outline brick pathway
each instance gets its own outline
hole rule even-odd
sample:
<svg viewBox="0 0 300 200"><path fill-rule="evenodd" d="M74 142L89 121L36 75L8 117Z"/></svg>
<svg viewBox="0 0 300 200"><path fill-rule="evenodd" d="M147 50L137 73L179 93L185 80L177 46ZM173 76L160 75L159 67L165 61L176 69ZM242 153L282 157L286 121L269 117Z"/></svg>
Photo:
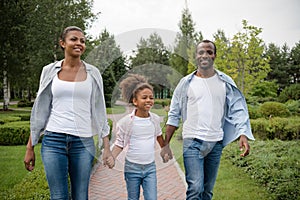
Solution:
<svg viewBox="0 0 300 200"><path fill-rule="evenodd" d="M124 167L124 153L122 152L118 157L116 161L116 166L112 169L103 166L100 162L95 166L90 180L89 197L90 200L126 200L127 198L126 183L125 183L123 171ZM163 163L159 154L160 153L160 149L157 144L157 149L155 153L156 157L157 176L158 192L158 200L184 200L185 198L186 185L184 179L184 175L182 171L177 163L174 159L167 163ZM108 117L112 119L114 123L120 119L124 114L119 115L109 115ZM144 200L143 196L141 191L141 199ZM114 141L114 135L111 140ZM130 112L128 109L126 113Z"/></svg>

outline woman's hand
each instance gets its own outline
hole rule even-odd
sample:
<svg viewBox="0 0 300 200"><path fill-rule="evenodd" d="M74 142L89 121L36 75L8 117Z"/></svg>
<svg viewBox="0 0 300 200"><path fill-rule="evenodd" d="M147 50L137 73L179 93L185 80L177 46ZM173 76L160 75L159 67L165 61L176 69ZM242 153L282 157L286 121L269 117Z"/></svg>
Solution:
<svg viewBox="0 0 300 200"><path fill-rule="evenodd" d="M32 146L31 148L27 148L26 151L24 161L25 167L28 171L32 171L34 169L35 165L35 154L34 149Z"/></svg>

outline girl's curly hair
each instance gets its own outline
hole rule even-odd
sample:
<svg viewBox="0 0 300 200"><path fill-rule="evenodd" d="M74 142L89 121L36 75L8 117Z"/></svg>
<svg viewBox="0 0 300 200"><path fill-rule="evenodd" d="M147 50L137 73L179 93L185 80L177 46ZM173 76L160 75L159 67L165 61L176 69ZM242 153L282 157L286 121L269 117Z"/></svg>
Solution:
<svg viewBox="0 0 300 200"><path fill-rule="evenodd" d="M144 89L150 89L153 93L153 87L149 84L147 80L144 76L136 74L130 74L128 77L121 81L120 85L121 91L122 96L125 101L129 103L133 103L133 99L136 98L138 92Z"/></svg>

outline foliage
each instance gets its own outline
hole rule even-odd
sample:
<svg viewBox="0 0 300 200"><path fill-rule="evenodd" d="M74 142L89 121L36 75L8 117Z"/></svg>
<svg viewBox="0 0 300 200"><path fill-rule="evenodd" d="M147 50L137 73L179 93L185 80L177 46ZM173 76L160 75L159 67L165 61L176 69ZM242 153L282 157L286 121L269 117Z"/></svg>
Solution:
<svg viewBox="0 0 300 200"><path fill-rule="evenodd" d="M253 87L251 91L249 92L251 96L264 97L269 97L267 98L273 97L271 98L276 98L277 96L278 85L274 82L276 81L262 81L253 86Z"/></svg>
<svg viewBox="0 0 300 200"><path fill-rule="evenodd" d="M26 199L45 200L50 199L50 194L48 185L46 179L45 173L43 169L36 169L32 172L27 174L23 180L19 183L13 187L11 191L7 194L5 195L8 195L4 198L8 200L19 199Z"/></svg>
<svg viewBox="0 0 300 200"><path fill-rule="evenodd" d="M255 119L260 118L262 117L260 112L259 107L258 105L253 105L249 104L248 107L248 111L250 119Z"/></svg>
<svg viewBox="0 0 300 200"><path fill-rule="evenodd" d="M24 100L20 100L17 104L17 107L32 107L33 106L33 102L30 101L26 99L22 99Z"/></svg>
<svg viewBox="0 0 300 200"><path fill-rule="evenodd" d="M39 77L42 67L47 64L63 57L63 53L58 44L60 34L65 27L72 25L79 26L85 31L96 17L91 11L93 0L80 1L68 0L59 1L41 0L29 0L17 1L3 0L0 5L0 12L3 17L0 23L0 51L1 57L0 66L5 72L7 79L3 85L5 92L8 93L9 89L13 90L22 91L26 90L28 100L30 100L37 90ZM0 78L6 80L1 70ZM9 85L10 88L6 89Z"/></svg>
<svg viewBox="0 0 300 200"><path fill-rule="evenodd" d="M288 109L285 105L285 104L278 102L264 102L260 107L260 112L262 116L267 118L272 117L286 117L290 116L290 113Z"/></svg>
<svg viewBox="0 0 300 200"><path fill-rule="evenodd" d="M268 59L261 56L264 50L264 45L262 39L258 36L263 30L254 26L248 25L248 21L244 20L242 21L243 27L243 32L239 32L233 36L231 47L229 48L230 52L228 56L230 66L236 70L235 73L234 79L241 91L247 96L254 86L265 78L270 70Z"/></svg>
<svg viewBox="0 0 300 200"><path fill-rule="evenodd" d="M269 119L261 118L255 119L251 119L251 125L252 131L255 137L258 138L262 140L266 140L270 139L271 140L277 138L275 139L288 140L298 140L300 137L300 118L298 117L283 118L277 117L273 117Z"/></svg>
<svg viewBox="0 0 300 200"><path fill-rule="evenodd" d="M168 78L172 74L172 70L169 66L169 52L163 42L160 36L156 33L151 33L148 39L141 38L137 46L137 50L133 51L134 55L130 57L131 65L129 73L134 73L142 75L146 77L148 81L154 88L154 92L159 96L164 92L168 91L171 86Z"/></svg>
<svg viewBox="0 0 300 200"><path fill-rule="evenodd" d="M296 199L300 196L300 190L299 186L300 182L300 176L299 172L300 168L298 161L299 156L300 152L299 145L299 140L293 141L285 142L278 140L272 141L258 141L250 143L251 149L251 154L246 157L240 157L238 153L236 153L235 144L229 145L225 148L223 152L223 156L227 159L231 160L234 165L241 168L260 184L267 189L270 194L274 195L275 200Z"/></svg>
<svg viewBox="0 0 300 200"><path fill-rule="evenodd" d="M0 145L17 145L26 144L28 140L30 133L30 128L29 121L17 121L19 122L14 122L6 123L2 125L0 125Z"/></svg>
<svg viewBox="0 0 300 200"><path fill-rule="evenodd" d="M300 83L296 84L293 84L283 89L283 90L280 94L278 98L280 102L285 102L289 100L300 100Z"/></svg>
<svg viewBox="0 0 300 200"><path fill-rule="evenodd" d="M98 41L99 41L99 45L89 52L89 53L85 60L90 63L98 67L102 75L104 90L104 94L106 105L107 107L111 107L119 97L119 93L113 94L116 88L118 88L118 82L121 78L126 72L125 56L123 56L119 46L117 46L114 36L110 34L106 29L100 35Z"/></svg>
<svg viewBox="0 0 300 200"><path fill-rule="evenodd" d="M177 72L183 76L184 76L193 69L194 69L195 64L194 59L195 61L195 47L197 43L203 39L202 32L196 33L195 28L195 24L193 21L190 11L187 8L182 10L181 20L179 23L180 33L177 34L177 37L175 42L176 44L174 51L170 56L170 64Z"/></svg>
<svg viewBox="0 0 300 200"><path fill-rule="evenodd" d="M291 113L292 115L299 116L300 114L300 100L288 100L285 104L288 109Z"/></svg>

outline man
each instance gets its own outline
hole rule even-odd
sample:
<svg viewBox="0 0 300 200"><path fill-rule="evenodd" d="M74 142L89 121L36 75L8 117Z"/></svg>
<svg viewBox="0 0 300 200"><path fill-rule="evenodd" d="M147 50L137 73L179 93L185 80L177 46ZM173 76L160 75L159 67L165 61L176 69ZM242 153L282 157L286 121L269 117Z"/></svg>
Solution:
<svg viewBox="0 0 300 200"><path fill-rule="evenodd" d="M242 152L241 156L247 156L250 151L250 147L248 143L248 139L254 140L251 130L249 117L245 98L234 82L230 77L214 68L214 61L216 57L216 47L214 43L208 40L204 40L196 46L196 56L197 70L181 79L174 92L171 103L168 118L166 130L165 146L160 153L166 163L172 157L172 153L169 147L169 143L175 130L179 125L181 118L183 123L183 129L182 133L183 139L183 155L186 174L186 181L188 186L186 196L187 200L194 200L198 199L205 200L212 199L213 193L213 189L216 179L223 147L235 140L239 138L239 145Z"/></svg>

